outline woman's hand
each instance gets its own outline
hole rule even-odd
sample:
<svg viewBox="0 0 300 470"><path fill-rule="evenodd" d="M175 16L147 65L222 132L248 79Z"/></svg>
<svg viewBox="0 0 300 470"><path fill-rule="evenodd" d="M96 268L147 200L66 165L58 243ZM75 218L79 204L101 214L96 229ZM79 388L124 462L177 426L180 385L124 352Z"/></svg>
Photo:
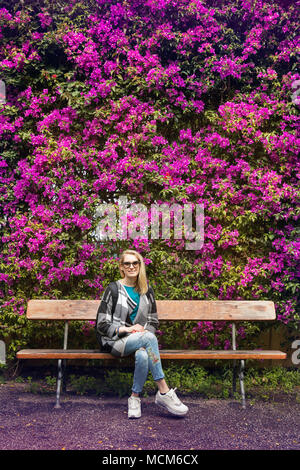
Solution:
<svg viewBox="0 0 300 470"><path fill-rule="evenodd" d="M145 330L143 326L139 324L136 324L131 327L130 328L132 333L137 332L144 332Z"/></svg>
<svg viewBox="0 0 300 470"><path fill-rule="evenodd" d="M123 333L124 332L128 333L139 332L144 332L145 330L143 326L139 324L136 324L129 327L123 326L119 328L119 333Z"/></svg>

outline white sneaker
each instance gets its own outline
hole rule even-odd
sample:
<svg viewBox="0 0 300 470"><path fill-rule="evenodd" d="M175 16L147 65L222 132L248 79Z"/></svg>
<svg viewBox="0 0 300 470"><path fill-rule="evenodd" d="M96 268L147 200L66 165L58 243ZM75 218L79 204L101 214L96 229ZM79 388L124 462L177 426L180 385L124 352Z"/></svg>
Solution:
<svg viewBox="0 0 300 470"><path fill-rule="evenodd" d="M141 399L138 397L131 396L128 400L128 418L140 418L141 416Z"/></svg>
<svg viewBox="0 0 300 470"><path fill-rule="evenodd" d="M166 409L171 413L178 416L182 416L186 415L188 411L188 407L181 402L177 396L175 392L176 388L174 389L170 389L167 393L163 395L158 391L155 398L155 403L160 406Z"/></svg>

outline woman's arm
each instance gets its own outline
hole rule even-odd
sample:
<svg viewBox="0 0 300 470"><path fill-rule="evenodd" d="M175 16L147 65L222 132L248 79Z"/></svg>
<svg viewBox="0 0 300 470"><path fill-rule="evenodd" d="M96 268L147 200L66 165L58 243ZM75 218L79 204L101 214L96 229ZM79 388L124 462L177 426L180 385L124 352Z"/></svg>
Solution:
<svg viewBox="0 0 300 470"><path fill-rule="evenodd" d="M112 323L113 318L113 314L112 310L113 302L112 292L109 286L108 286L105 291L103 295L97 312L96 327L97 332L102 335L111 338L116 334L116 329Z"/></svg>

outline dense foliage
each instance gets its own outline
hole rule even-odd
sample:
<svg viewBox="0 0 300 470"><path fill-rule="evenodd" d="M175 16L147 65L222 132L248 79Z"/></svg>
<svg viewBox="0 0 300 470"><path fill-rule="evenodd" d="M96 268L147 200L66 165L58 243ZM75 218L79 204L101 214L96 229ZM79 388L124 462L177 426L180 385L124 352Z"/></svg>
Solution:
<svg viewBox="0 0 300 470"><path fill-rule="evenodd" d="M129 0L49 1L26 0L12 3L6 0L0 10L0 77L6 84L6 103L0 106L0 143L2 252L0 257L2 312L2 332L9 339L12 352L20 346L55 337L55 330L27 324L24 314L28 298L99 298L108 282L119 277L115 258L124 248L134 247L146 258L148 276L158 298L181 299L265 299L275 301L279 321L296 327L299 319L296 309L298 289L296 269L299 258L299 241L296 230L299 213L299 192L296 185L299 172L297 127L299 122L297 101L293 100L294 84L300 77L297 68L299 45L297 41L299 20L294 2L251 0ZM199 251L187 251L184 239L149 239L99 241L94 237L98 221L95 212L100 203L114 203L119 196L126 196L129 202L139 202L149 207L153 203L204 204L204 245ZM202 347L231 347L225 340L225 325L201 322L184 330L183 343L194 341ZM239 330L239 338L257 331L246 325ZM164 330L161 339L171 337L174 330Z"/></svg>

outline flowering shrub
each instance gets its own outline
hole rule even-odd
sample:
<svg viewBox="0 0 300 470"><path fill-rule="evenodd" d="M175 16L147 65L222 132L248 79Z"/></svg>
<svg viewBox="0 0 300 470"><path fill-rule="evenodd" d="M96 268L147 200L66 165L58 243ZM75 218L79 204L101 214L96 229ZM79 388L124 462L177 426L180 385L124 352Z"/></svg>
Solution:
<svg viewBox="0 0 300 470"><path fill-rule="evenodd" d="M280 323L296 326L299 320L296 310L298 287L296 273L300 245L296 235L299 195L297 188L299 138L297 131L299 120L297 106L292 100L293 84L300 77L296 70L298 45L297 38L297 11L293 3L257 0L211 1L190 0L64 1L58 2L25 0L21 2L4 2L0 12L0 77L6 84L7 101L0 106L0 144L2 252L0 259L3 332L10 336L12 350L25 343L35 342L43 326L28 326L23 316L28 298L100 298L105 286L119 275L115 258L124 248L131 247L140 251L147 260L147 272L158 298L189 299L265 299L274 301ZM96 209L101 202L114 202L119 195L125 195L132 201L146 204L168 202L204 204L204 245L199 251L185 251L184 240L168 239L111 240L100 243L95 239ZM222 335L225 325L200 322L185 337L186 342L194 340L202 347L230 347ZM252 332L247 326L238 331L241 340Z"/></svg>

